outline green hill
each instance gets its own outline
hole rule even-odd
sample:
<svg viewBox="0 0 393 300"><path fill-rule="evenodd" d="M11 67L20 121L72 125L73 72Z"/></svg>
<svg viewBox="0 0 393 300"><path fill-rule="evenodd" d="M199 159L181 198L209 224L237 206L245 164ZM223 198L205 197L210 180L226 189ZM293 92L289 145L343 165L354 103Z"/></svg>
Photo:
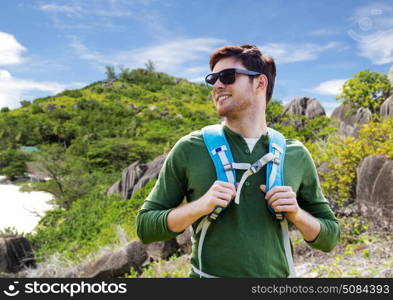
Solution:
<svg viewBox="0 0 393 300"><path fill-rule="evenodd" d="M66 147L72 146L79 155L87 156L96 167L110 168L114 159L107 153L114 149L107 149L107 145L118 145L111 148L123 148L118 154L125 155L124 159L129 162L135 160L147 161L169 149L180 136L217 120L209 98L209 87L193 83L161 73L138 69L129 72L126 78L105 82L96 82L78 90L67 90L54 96L36 99L31 103L24 101L24 107L0 114L0 137L3 142L1 148L14 148L18 145L29 146L37 146L57 143ZM131 157L127 157L124 152L128 152Z"/></svg>

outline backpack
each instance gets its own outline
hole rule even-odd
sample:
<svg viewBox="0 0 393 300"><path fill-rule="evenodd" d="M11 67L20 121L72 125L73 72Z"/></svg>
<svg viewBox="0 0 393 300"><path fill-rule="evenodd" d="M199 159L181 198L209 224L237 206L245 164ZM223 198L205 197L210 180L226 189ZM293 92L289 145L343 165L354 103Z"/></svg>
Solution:
<svg viewBox="0 0 393 300"><path fill-rule="evenodd" d="M283 174L283 163L285 155L286 142L282 134L268 127L269 143L269 149L268 153L252 164L246 163L238 163L234 161L230 148L225 136L222 125L210 125L202 129L203 140L211 158L214 164L217 176L217 180L228 182L236 185L236 175L235 170L246 170L243 175L239 183L235 200L235 204L240 204L240 196L242 187L248 177L258 172L263 166L267 164L266 185L266 193L275 186L280 186L284 185ZM199 269L194 266L192 266L194 272L202 277L210 278L215 277L202 271L202 252L204 240L209 226L217 219L219 215L225 208L218 206L209 215L203 218L197 227L196 234L200 233L198 248L198 255ZM280 222L286 258L290 273L289 277L296 277L295 273L289 237L287 220L282 213L275 213L273 209L266 202L267 208L276 218Z"/></svg>

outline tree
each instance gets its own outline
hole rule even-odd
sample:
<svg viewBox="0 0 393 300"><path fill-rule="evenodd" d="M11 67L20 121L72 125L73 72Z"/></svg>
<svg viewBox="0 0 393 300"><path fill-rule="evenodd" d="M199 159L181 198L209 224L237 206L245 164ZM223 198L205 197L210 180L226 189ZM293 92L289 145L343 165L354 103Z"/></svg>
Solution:
<svg viewBox="0 0 393 300"><path fill-rule="evenodd" d="M5 113L10 111L11 110L7 107L2 107L0 111L0 112Z"/></svg>
<svg viewBox="0 0 393 300"><path fill-rule="evenodd" d="M128 69L130 68L125 68L123 67L122 66L121 71L119 75L119 79L123 81L131 81L132 79L132 70Z"/></svg>
<svg viewBox="0 0 393 300"><path fill-rule="evenodd" d="M59 207L66 209L70 208L73 202L87 194L100 182L98 173L91 173L86 164L83 158L65 154L66 150L62 147L58 145L53 145L49 147L42 146L40 151L33 154L34 159L31 164L31 169L44 173L50 180L43 182L32 182L28 185L23 186L25 191L43 191L51 194L55 197L52 202Z"/></svg>
<svg viewBox="0 0 393 300"><path fill-rule="evenodd" d="M277 123L278 122L283 122L283 121L288 119L288 114L285 112L284 107L281 102L281 101L273 99L268 103L268 104L266 108L266 119L268 126L274 126L273 124Z"/></svg>
<svg viewBox="0 0 393 300"><path fill-rule="evenodd" d="M22 100L21 102L20 100L20 103L22 107L26 107L30 105L31 103L31 102L26 100Z"/></svg>
<svg viewBox="0 0 393 300"><path fill-rule="evenodd" d="M6 176L11 179L14 179L19 176L24 176L26 171L26 163L29 159L29 155L21 150L13 149L8 149L0 152L0 173Z"/></svg>
<svg viewBox="0 0 393 300"><path fill-rule="evenodd" d="M390 93L391 85L387 76L387 75L376 72L370 72L368 69L355 74L353 78L346 81L343 86L342 93L336 98L344 103L342 104L349 104L355 110L361 107L366 107L373 113L378 113L381 105Z"/></svg>
<svg viewBox="0 0 393 300"><path fill-rule="evenodd" d="M115 80L117 79L117 75L116 75L114 67L112 66L106 65L108 66L105 66L106 71L105 73L107 77L108 82L109 81L111 80Z"/></svg>
<svg viewBox="0 0 393 300"><path fill-rule="evenodd" d="M149 59L148 60L145 64L146 69L149 71L155 71L155 65L153 61Z"/></svg>

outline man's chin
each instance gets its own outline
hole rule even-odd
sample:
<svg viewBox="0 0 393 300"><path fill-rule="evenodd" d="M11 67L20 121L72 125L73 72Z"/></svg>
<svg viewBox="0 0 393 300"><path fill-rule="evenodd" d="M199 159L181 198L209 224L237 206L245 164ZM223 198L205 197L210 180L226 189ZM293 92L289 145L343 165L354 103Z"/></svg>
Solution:
<svg viewBox="0 0 393 300"><path fill-rule="evenodd" d="M216 113L221 117L222 117L226 116L228 112L226 111L228 110L218 107L216 107Z"/></svg>

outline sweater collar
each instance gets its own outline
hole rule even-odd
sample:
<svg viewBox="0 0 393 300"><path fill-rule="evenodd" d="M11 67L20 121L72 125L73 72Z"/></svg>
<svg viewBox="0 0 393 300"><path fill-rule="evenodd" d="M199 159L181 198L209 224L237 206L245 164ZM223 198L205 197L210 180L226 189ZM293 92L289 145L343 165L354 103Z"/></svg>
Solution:
<svg viewBox="0 0 393 300"><path fill-rule="evenodd" d="M236 132L232 130L228 127L225 125L223 125L224 133L238 141L245 143L243 136ZM268 134L265 134L261 136L257 142L257 144L262 143L262 145L268 145L269 139Z"/></svg>

